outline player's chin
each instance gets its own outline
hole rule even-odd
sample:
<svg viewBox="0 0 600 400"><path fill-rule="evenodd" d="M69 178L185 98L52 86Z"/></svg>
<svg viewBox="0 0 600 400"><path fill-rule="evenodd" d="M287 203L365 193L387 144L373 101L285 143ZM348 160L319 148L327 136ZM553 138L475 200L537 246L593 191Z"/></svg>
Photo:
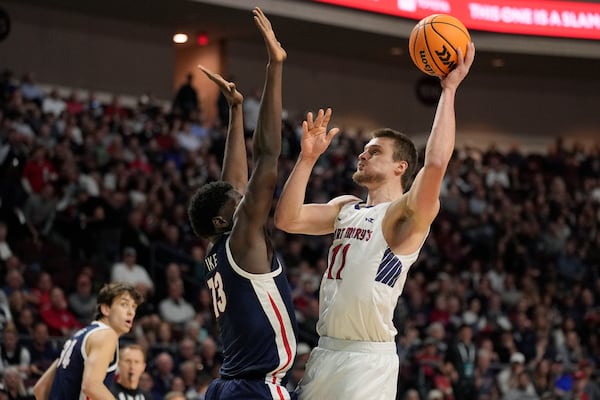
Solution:
<svg viewBox="0 0 600 400"><path fill-rule="evenodd" d="M354 182L360 185L364 185L368 183L372 180L364 171L358 170L353 174L352 178Z"/></svg>

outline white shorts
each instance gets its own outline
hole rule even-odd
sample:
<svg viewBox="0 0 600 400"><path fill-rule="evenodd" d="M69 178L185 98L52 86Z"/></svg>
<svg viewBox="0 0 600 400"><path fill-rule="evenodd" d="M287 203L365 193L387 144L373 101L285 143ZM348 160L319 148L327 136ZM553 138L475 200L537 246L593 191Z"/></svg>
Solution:
<svg viewBox="0 0 600 400"><path fill-rule="evenodd" d="M320 337L318 347L313 349L306 365L305 373L296 390L301 400L395 400L396 396L399 365L395 342L365 342L335 339L327 337Z"/></svg>

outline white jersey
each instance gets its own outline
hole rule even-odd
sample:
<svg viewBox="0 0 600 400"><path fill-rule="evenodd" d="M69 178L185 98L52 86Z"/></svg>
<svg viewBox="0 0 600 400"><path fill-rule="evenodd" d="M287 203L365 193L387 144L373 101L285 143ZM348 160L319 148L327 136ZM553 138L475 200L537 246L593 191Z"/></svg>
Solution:
<svg viewBox="0 0 600 400"><path fill-rule="evenodd" d="M393 315L398 299L402 292L410 266L417 260L422 244L414 253L407 255L397 255L392 252L383 236L382 227L383 218L391 202L387 202L373 206L364 206L364 203L347 203L340 211L336 220L333 241L328 253L328 267L323 276L320 289L320 316L316 327L319 335L338 339L377 342L393 342L397 332L392 321Z"/></svg>

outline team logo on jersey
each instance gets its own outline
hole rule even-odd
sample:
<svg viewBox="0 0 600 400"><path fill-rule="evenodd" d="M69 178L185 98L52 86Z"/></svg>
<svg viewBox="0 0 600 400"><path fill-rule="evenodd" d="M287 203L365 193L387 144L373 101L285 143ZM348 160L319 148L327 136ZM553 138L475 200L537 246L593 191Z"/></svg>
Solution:
<svg viewBox="0 0 600 400"><path fill-rule="evenodd" d="M400 260L395 256L389 248L387 248L383 256L378 269L375 279L375 281L380 282L389 286L393 288L402 271L402 264Z"/></svg>
<svg viewBox="0 0 600 400"><path fill-rule="evenodd" d="M355 227L348 227L346 228L339 228L335 230L334 235L334 239L354 239L362 241L369 241L373 235L371 230Z"/></svg>

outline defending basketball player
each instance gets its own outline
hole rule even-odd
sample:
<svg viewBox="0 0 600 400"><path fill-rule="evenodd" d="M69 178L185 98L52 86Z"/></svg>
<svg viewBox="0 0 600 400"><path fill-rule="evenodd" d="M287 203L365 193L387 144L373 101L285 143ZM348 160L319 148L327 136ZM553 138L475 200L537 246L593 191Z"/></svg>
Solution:
<svg viewBox="0 0 600 400"><path fill-rule="evenodd" d="M129 332L132 326L137 307L143 300L141 295L134 286L123 283L112 283L104 286L98 294L98 308L96 320L86 327L81 329L65 342L59 358L51 365L34 386L34 395L37 400L89 399L94 400L115 399L108 387L112 382L118 361L118 337Z"/></svg>
<svg viewBox="0 0 600 400"><path fill-rule="evenodd" d="M242 96L232 83L227 82L219 75L203 70L220 87L230 106L230 121L221 180L201 187L193 197L188 210L191 224L197 235L208 238L213 245L205 259L205 279L212 294L214 309L222 336L224 359L221 370L221 378L210 383L205 399L291 399L285 387L285 375L292 365L296 352L296 323L289 285L285 274L272 248L266 228L277 180L277 162L281 149L282 67L287 55L277 40L269 21L259 8L253 11L255 21L264 39L269 58L258 121L253 138L253 155L254 167L249 182L242 119Z"/></svg>
<svg viewBox="0 0 600 400"><path fill-rule="evenodd" d="M313 166L338 132L335 128L327 131L332 112L320 110L314 120L310 112L303 124L302 149L294 169L286 183L275 212L275 226L289 233L320 235L334 233L328 257L328 267L323 276L320 289L320 315L317 327L320 338L307 363L304 377L297 389L300 399L367 399L390 400L395 399L397 389L398 361L394 339L397 333L392 321L392 314L403 288L409 268L416 260L440 207L439 202L440 186L454 148L455 136L455 115L454 104L457 87L466 76L474 58L474 45L470 42L465 59L461 52L457 67L441 80L442 92L427 145L423 167L410 185L417 163L417 150L408 137L391 129L377 129L358 158L357 169L353 177L356 183L369 189L366 201L351 195L340 196L325 204L303 204L307 185Z"/></svg>

